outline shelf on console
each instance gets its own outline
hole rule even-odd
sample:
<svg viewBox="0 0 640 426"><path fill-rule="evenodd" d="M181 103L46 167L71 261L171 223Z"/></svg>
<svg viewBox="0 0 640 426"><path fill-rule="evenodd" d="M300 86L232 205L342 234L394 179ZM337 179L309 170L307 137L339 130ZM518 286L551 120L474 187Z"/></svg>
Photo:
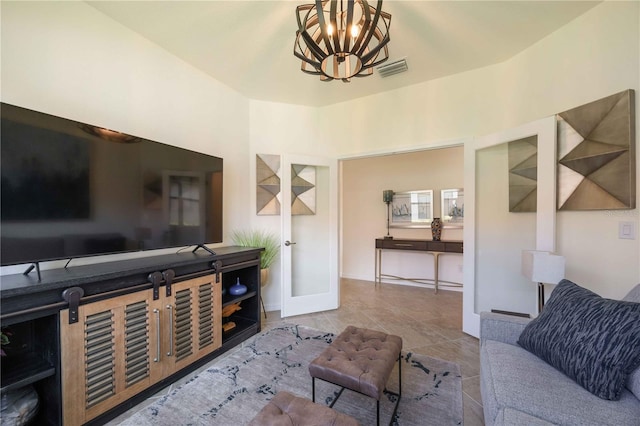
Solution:
<svg viewBox="0 0 640 426"><path fill-rule="evenodd" d="M22 387L31 384L55 374L55 369L53 365L41 357L33 353L11 357L3 357L2 364L2 384L0 388L0 392L4 392Z"/></svg>
<svg viewBox="0 0 640 426"><path fill-rule="evenodd" d="M223 342L229 340L234 336L257 324L257 322L244 318L232 315L229 320L235 322L236 326L228 331L223 331Z"/></svg>
<svg viewBox="0 0 640 426"><path fill-rule="evenodd" d="M231 304L240 302L255 296L258 293L255 291L251 291L239 296L225 295L223 296L222 305L224 307Z"/></svg>

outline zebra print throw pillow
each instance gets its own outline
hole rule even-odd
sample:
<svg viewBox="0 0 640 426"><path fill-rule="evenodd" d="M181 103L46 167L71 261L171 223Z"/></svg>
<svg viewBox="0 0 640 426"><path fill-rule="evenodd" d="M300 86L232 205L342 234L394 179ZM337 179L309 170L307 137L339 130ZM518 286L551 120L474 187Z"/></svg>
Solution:
<svg viewBox="0 0 640 426"><path fill-rule="evenodd" d="M603 399L619 400L628 375L640 365L640 303L619 301L604 298L567 280L562 280L554 290L539 316L530 322L523 331L518 341L521 346L564 373L590 392Z"/></svg>

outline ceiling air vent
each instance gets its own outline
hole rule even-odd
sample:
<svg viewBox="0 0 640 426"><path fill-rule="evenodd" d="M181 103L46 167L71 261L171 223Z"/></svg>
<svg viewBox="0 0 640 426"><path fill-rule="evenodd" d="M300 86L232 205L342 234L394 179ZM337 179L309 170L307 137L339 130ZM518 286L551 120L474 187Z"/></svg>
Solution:
<svg viewBox="0 0 640 426"><path fill-rule="evenodd" d="M386 63L377 67L376 68L379 74L383 78L385 78L395 74L407 71L408 69L406 58L401 59Z"/></svg>

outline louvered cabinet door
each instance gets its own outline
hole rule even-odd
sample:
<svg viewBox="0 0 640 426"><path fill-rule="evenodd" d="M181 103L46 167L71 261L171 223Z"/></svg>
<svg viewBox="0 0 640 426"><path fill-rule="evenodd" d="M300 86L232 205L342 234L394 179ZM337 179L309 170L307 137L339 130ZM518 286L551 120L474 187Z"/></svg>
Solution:
<svg viewBox="0 0 640 426"><path fill-rule="evenodd" d="M221 290L221 282L215 283L215 275L210 275L173 284L171 297L166 299L165 312L169 318L171 326L168 330L163 329L163 347L168 348L165 359L165 375L171 374L187 366L196 360L208 354L221 347L222 343Z"/></svg>
<svg viewBox="0 0 640 426"><path fill-rule="evenodd" d="M79 425L92 419L145 389L158 380L161 372L157 365L157 354L159 347L158 325L160 324L160 301L153 301L151 289L86 305L79 306L79 321L69 325L69 310L60 311L61 331L63 410L64 425Z"/></svg>

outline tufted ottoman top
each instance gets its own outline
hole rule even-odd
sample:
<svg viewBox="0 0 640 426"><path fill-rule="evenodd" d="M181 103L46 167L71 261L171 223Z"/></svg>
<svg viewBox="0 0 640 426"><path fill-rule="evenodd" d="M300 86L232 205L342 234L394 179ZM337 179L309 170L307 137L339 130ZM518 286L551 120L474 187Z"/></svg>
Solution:
<svg viewBox="0 0 640 426"><path fill-rule="evenodd" d="M305 398L299 397L285 391L280 391L275 396L252 420L248 426L283 426L304 425L331 426L358 426L359 424L355 419L349 416L338 412L327 406L317 404Z"/></svg>
<svg viewBox="0 0 640 426"><path fill-rule="evenodd" d="M378 331L348 326L319 356L310 363L309 368L310 375L361 393L379 400L388 380L394 365L400 354L402 347L402 340L399 336L391 335Z"/></svg>

